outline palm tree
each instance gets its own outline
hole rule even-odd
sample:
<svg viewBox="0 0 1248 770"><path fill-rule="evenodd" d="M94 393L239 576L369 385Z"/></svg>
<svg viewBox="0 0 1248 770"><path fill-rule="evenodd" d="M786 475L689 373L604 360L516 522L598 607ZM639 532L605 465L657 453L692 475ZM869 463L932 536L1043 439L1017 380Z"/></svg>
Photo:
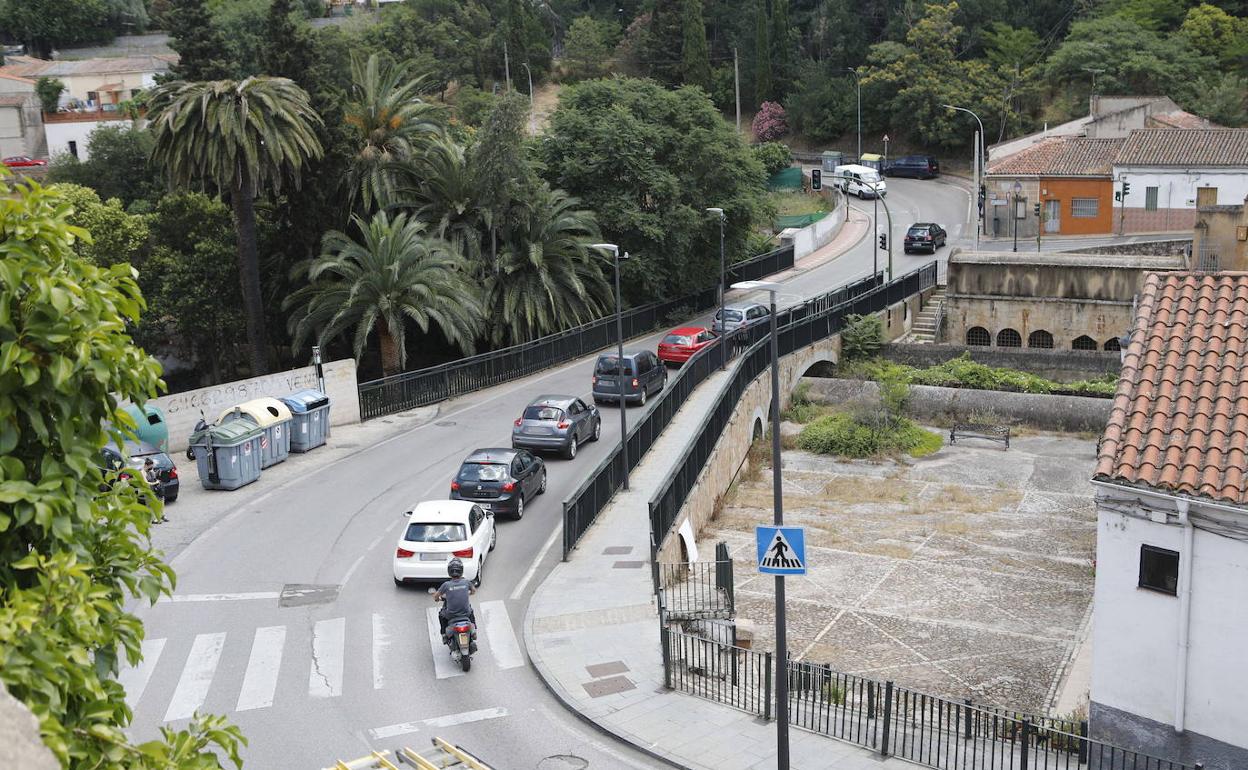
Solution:
<svg viewBox="0 0 1248 770"><path fill-rule="evenodd" d="M478 203L478 187L462 146L447 138L440 138L431 142L420 155L408 162L394 165L395 185L392 202L388 208L409 210L416 218L429 224L435 234L452 242L472 265L477 265L482 253L484 225Z"/></svg>
<svg viewBox="0 0 1248 770"><path fill-rule="evenodd" d="M600 317L611 302L611 291L600 266L589 253L588 245L600 239L596 220L592 212L581 208L580 201L563 191L541 188L503 246L499 256L499 271L487 279L486 305L497 310L491 337L496 344L522 342L578 325Z"/></svg>
<svg viewBox="0 0 1248 770"><path fill-rule="evenodd" d="M365 59L353 57L351 98L345 108L345 122L354 129L359 148L353 159L349 181L352 202L360 195L366 209L371 210L380 203L389 201L393 190L392 170L395 164L409 160L416 155L423 141L441 135L443 129L441 108L420 98L424 78L409 76L409 63L395 63L377 53Z"/></svg>
<svg viewBox="0 0 1248 770"><path fill-rule="evenodd" d="M171 82L159 86L150 93L148 120L154 137L153 160L162 165L175 184L187 186L210 184L229 195L234 218L241 283L253 375L267 373L269 354L257 254L254 200L259 191L279 192L284 178L289 177L297 186L303 166L323 153L316 131L321 120L310 104L307 93L285 78L253 77L241 81Z"/></svg>
<svg viewBox="0 0 1248 770"><path fill-rule="evenodd" d="M325 235L322 255L308 267L309 284L286 300L285 307L304 305L303 313L289 321L297 345L315 335L322 344L353 327L354 354L359 359L374 329L378 334L384 375L399 373L406 362L406 320L411 320L425 333L435 326L448 341L470 355L483 325L483 312L476 287L466 271L463 258L448 241L426 233L426 225L403 212L393 216L382 210L366 221L357 215L351 218L359 239L335 230Z"/></svg>

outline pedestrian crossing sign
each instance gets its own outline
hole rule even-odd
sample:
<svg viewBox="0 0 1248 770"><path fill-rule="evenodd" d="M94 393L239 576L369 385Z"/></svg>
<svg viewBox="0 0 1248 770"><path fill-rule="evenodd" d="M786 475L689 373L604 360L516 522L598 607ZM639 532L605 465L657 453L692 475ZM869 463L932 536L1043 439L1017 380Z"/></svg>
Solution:
<svg viewBox="0 0 1248 770"><path fill-rule="evenodd" d="M756 526L757 559L759 572L764 574L785 575L804 575L807 571L805 547L804 527Z"/></svg>

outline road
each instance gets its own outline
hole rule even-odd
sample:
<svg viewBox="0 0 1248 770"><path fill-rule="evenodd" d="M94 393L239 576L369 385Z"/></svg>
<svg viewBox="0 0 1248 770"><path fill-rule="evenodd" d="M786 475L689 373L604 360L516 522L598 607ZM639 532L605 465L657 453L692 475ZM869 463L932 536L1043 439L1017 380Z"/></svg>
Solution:
<svg viewBox="0 0 1248 770"><path fill-rule="evenodd" d="M483 585L474 601L482 628L482 650L468 675L451 669L445 653L430 637L432 601L424 591L393 586L390 561L403 513L420 500L444 496L461 459L476 447L507 445L511 422L532 397L545 392L588 395L593 358L586 358L517 382L444 403L437 419L348 457L277 494L264 495L232 512L191 543L173 562L179 578L175 599L141 611L148 632L143 664L122 674L135 712L133 736L147 739L163 724L182 725L194 710L228 714L249 737L248 768L319 768L381 748L422 744L435 734L455 740L503 769L654 767L657 762L612 741L564 710L548 693L524 657L519 628L534 587L558 559L561 504L620 438L615 408L605 408L601 442L584 446L574 462L548 457L549 491L528 506L523 521L498 520L498 547L487 562ZM961 187L937 182L889 180L895 238L915 219L944 223L953 240L964 232L968 195ZM788 279L784 298L798 301L870 273L874 238L868 237L837 259ZM903 256L897 247L894 270L898 276L932 259L928 256ZM655 346L659 334L629 347ZM644 412L632 406L630 422Z"/></svg>

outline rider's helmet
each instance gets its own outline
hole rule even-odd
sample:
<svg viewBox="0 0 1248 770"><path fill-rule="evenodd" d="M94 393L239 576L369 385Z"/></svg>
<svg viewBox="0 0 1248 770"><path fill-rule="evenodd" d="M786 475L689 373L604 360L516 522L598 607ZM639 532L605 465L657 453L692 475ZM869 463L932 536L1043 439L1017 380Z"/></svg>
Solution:
<svg viewBox="0 0 1248 770"><path fill-rule="evenodd" d="M448 564L448 575L452 578L461 578L464 573L464 566L462 561L458 558L453 558Z"/></svg>

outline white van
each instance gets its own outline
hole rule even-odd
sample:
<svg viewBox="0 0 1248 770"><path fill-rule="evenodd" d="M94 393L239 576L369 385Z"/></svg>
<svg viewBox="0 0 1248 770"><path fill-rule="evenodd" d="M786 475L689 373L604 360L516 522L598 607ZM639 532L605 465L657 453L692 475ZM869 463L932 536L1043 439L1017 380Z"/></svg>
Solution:
<svg viewBox="0 0 1248 770"><path fill-rule="evenodd" d="M877 170L866 166L853 164L837 166L834 170L834 183L842 192L848 195L856 195L861 199L876 197L877 192L880 197L886 196L887 191L886 184Z"/></svg>

